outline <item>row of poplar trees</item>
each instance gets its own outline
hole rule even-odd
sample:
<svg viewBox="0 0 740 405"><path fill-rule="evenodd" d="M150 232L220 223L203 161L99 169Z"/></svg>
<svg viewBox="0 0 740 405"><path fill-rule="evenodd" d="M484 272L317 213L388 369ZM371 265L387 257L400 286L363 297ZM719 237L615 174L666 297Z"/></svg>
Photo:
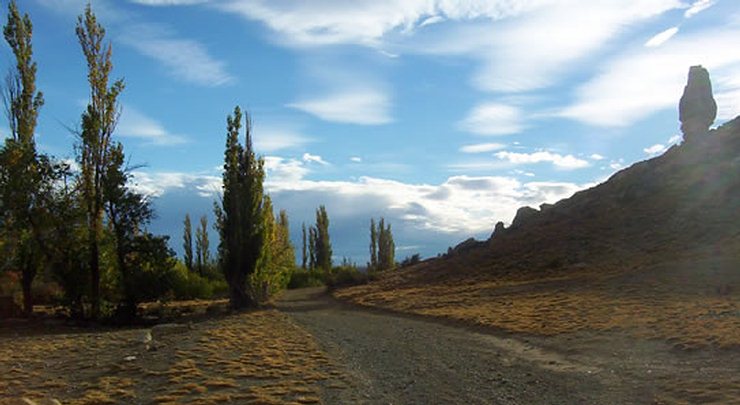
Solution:
<svg viewBox="0 0 740 405"><path fill-rule="evenodd" d="M332 266L332 258L333 252L329 232L329 218L325 206L321 205L316 211L316 223L308 228L308 234L305 222L302 226L302 270L317 270L327 272L331 270Z"/></svg>
<svg viewBox="0 0 740 405"><path fill-rule="evenodd" d="M150 280L141 283L142 269L171 265L171 254L165 237L155 237L142 229L151 219L153 214L149 201L126 186L131 174L126 166L123 146L111 138L122 109L118 100L124 88L123 80L110 81L109 77L113 69L111 44L105 41L105 30L98 22L89 4L77 21L76 32L88 69L87 75L90 91L88 103L82 114L75 147L78 170L71 171L70 165L37 151L35 133L39 112L44 103L43 94L36 89L37 64L33 59L32 35L33 27L28 14L22 16L14 0L9 2L8 19L2 32L15 57L15 66L11 68L3 87L3 97L10 129L10 137L6 138L0 152L0 233L1 265L21 274L24 313L31 314L33 305L31 287L37 274L48 270L63 289L66 301L75 316L99 317L101 312L101 267L115 268L116 290L105 297L109 301L117 301L120 306L134 312L137 301L146 298L143 285L155 288L161 284Z"/></svg>
<svg viewBox="0 0 740 405"><path fill-rule="evenodd" d="M187 269L192 272L196 272L200 277L204 277L209 270L211 265L210 250L210 245L208 233L208 220L206 215L201 216L198 228L196 229L195 242L195 253L193 250L193 240L191 219L189 214L186 214L183 225L184 226L183 241L184 263Z"/></svg>
<svg viewBox="0 0 740 405"><path fill-rule="evenodd" d="M376 225L375 219L371 218L370 227L370 244L369 248L370 256L370 262L368 266L368 271L379 271L391 269L395 267L395 245L390 224L386 224L382 216Z"/></svg>

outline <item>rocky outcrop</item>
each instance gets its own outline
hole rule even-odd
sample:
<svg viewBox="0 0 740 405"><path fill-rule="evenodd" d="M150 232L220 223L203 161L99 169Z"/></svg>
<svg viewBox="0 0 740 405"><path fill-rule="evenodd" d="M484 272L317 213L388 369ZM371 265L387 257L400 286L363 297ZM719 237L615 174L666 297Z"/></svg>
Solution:
<svg viewBox="0 0 740 405"><path fill-rule="evenodd" d="M679 104L679 117L681 124L681 129L684 134L685 141L692 142L698 137L707 133L709 128L715 120L717 112L717 106L713 96L711 83L708 71L701 66L692 66L689 71L687 84L685 88Z"/></svg>
<svg viewBox="0 0 740 405"><path fill-rule="evenodd" d="M516 228L527 222L531 219L537 216L540 211L536 209L526 206L525 206L518 209L516 214L512 222L512 228Z"/></svg>
<svg viewBox="0 0 740 405"><path fill-rule="evenodd" d="M499 221L500 222L497 222L494 228L494 230L491 236L491 238L496 237L494 236L500 235L506 230L505 226L503 222Z"/></svg>

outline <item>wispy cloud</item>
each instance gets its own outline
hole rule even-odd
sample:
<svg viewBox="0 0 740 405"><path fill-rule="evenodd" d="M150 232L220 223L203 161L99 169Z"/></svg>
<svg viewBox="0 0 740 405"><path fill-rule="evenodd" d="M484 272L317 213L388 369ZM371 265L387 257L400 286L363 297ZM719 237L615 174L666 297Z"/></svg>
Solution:
<svg viewBox="0 0 740 405"><path fill-rule="evenodd" d="M140 24L130 27L120 38L121 42L133 48L142 54L155 60L162 64L169 75L183 81L204 86L222 86L232 82L236 79L226 71L226 63L213 57L202 44L195 40L180 38L174 35L170 30L163 26L150 24Z"/></svg>
<svg viewBox="0 0 740 405"><path fill-rule="evenodd" d="M190 5L201 4L209 2L211 0L128 0L133 3L150 6L169 6Z"/></svg>
<svg viewBox="0 0 740 405"><path fill-rule="evenodd" d="M604 159L606 158L602 155L598 154L594 153L596 154L592 154L588 157L592 160L599 161Z"/></svg>
<svg viewBox="0 0 740 405"><path fill-rule="evenodd" d="M326 166L330 164L322 158L322 157L318 155L314 155L307 152L303 154L302 158L304 162L311 163L317 163Z"/></svg>
<svg viewBox="0 0 740 405"><path fill-rule="evenodd" d="M137 138L142 140L148 144L155 145L173 145L186 143L187 139L183 136L174 134L170 132L159 122L143 113L130 105L126 105L123 110L117 129L117 133L124 137Z"/></svg>
<svg viewBox="0 0 740 405"><path fill-rule="evenodd" d="M255 124L255 129L253 137L254 146L257 151L270 153L282 150L286 150L300 148L313 141L313 139L304 135L298 131L288 128L276 126Z"/></svg>
<svg viewBox="0 0 740 405"><path fill-rule="evenodd" d="M391 103L387 94L375 89L346 89L339 92L332 93L322 97L307 99L288 104L288 106L308 113L326 121L366 125L378 125L392 122L390 111Z"/></svg>
<svg viewBox="0 0 740 405"><path fill-rule="evenodd" d="M516 107L508 105L496 103L486 103L477 106L469 112L466 118L459 123L460 127L467 131L478 134L485 135L505 135L517 133L523 131L523 117L520 109Z"/></svg>
<svg viewBox="0 0 740 405"><path fill-rule="evenodd" d="M540 151L532 153L521 153L505 151L494 153L494 156L502 160L504 160L516 165L525 164L533 164L547 162L553 164L556 168L569 170L574 169L579 169L587 167L591 164L587 161L576 157L572 155L562 155L546 151Z"/></svg>
<svg viewBox="0 0 740 405"><path fill-rule="evenodd" d="M679 31L679 27L671 27L657 34L648 40L644 45L647 47L656 47L661 45L667 41L672 37Z"/></svg>
<svg viewBox="0 0 740 405"><path fill-rule="evenodd" d="M506 147L506 145L498 143L481 143L479 144L475 144L465 145L460 148L460 151L466 153L484 153L502 149Z"/></svg>
<svg viewBox="0 0 740 405"><path fill-rule="evenodd" d="M602 72L576 90L576 102L561 111L563 116L590 124L602 126L627 126L657 111L667 108L674 108L686 82L686 77L689 66L701 64L710 70L715 87L715 92L720 94L730 90L733 82L731 78L740 76L740 53L727 51L734 48L740 35L740 29L733 27L709 30L678 36L659 47L642 48L637 51L628 51L606 61Z"/></svg>
<svg viewBox="0 0 740 405"><path fill-rule="evenodd" d="M685 11L684 15L686 18L690 18L699 13L707 9L715 4L715 0L697 0Z"/></svg>

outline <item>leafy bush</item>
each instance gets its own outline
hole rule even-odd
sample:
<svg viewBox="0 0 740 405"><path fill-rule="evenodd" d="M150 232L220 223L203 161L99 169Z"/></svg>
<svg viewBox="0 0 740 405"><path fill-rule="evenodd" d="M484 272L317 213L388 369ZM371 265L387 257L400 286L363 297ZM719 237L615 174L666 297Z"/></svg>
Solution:
<svg viewBox="0 0 740 405"><path fill-rule="evenodd" d="M375 275L360 270L354 266L340 266L334 268L326 278L326 283L329 289L332 290L338 288L364 284L375 279Z"/></svg>
<svg viewBox="0 0 740 405"><path fill-rule="evenodd" d="M308 287L317 287L325 285L325 277L324 273L318 270L306 271L308 270L298 269L292 273L290 280L289 280L287 288L292 289Z"/></svg>
<svg viewBox="0 0 740 405"><path fill-rule="evenodd" d="M194 272L189 271L182 262L178 261L174 268L174 275L172 285L172 294L174 298L179 300L186 299L209 299L218 296L224 296L227 292L227 284L223 279L203 277Z"/></svg>

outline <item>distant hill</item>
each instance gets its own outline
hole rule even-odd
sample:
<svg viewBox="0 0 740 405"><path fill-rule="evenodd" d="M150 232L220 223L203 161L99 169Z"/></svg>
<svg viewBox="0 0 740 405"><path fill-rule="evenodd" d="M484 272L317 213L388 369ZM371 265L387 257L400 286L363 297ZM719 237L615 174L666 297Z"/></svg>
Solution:
<svg viewBox="0 0 740 405"><path fill-rule="evenodd" d="M661 156L640 162L613 175L608 181L553 204L544 204L538 209L522 207L508 228L499 222L487 241L467 240L443 255L397 271L384 273L376 282L335 292L335 296L359 304L441 317L518 332L548 335L570 332L625 330L636 336L666 339L681 347L740 347L740 206L740 116L716 129L708 130L716 111L705 69L695 68L707 85L699 87L705 95L690 94L690 84L681 104L682 128L686 134L684 142L671 148Z"/></svg>

